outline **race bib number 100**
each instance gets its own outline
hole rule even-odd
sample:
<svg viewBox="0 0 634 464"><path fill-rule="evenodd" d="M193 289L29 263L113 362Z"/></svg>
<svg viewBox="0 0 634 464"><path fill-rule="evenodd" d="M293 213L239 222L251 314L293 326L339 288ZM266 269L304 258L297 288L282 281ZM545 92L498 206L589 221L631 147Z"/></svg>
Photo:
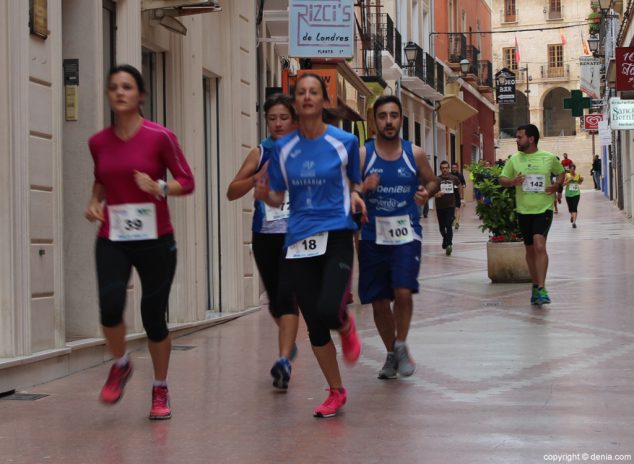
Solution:
<svg viewBox="0 0 634 464"><path fill-rule="evenodd" d="M525 192L545 192L545 176L536 174L530 174L526 175L521 189Z"/></svg>
<svg viewBox="0 0 634 464"><path fill-rule="evenodd" d="M135 203L131 204L108 205L109 223L110 234L109 235L110 240L115 241L149 240L157 238L157 226L155 205L152 203Z"/></svg>
<svg viewBox="0 0 634 464"><path fill-rule="evenodd" d="M289 259L298 259L318 256L323 255L326 251L328 240L328 232L322 232L306 238L288 247L286 258Z"/></svg>
<svg viewBox="0 0 634 464"><path fill-rule="evenodd" d="M403 216L382 217L376 216L376 244L383 245L398 245L411 242L414 240L410 223L410 219L408 215L401 215Z"/></svg>

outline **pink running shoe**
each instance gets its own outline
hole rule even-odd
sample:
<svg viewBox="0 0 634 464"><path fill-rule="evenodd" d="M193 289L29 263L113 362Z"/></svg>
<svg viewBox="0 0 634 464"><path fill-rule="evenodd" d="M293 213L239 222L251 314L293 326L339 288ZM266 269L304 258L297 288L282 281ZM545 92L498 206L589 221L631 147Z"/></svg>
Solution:
<svg viewBox="0 0 634 464"><path fill-rule="evenodd" d="M105 403L110 404L114 404L120 400L124 392L124 388L126 383L129 379L133 371L131 362L128 362L125 366L119 367L115 364L113 364L110 370L109 375L100 393L100 400Z"/></svg>
<svg viewBox="0 0 634 464"><path fill-rule="evenodd" d="M152 390L152 407L149 416L149 420L163 420L171 418L171 411L169 399L169 394L167 386L154 386Z"/></svg>
<svg viewBox="0 0 634 464"><path fill-rule="evenodd" d="M345 362L350 365L354 365L359 359L361 351L361 342L356 329L356 325L353 316L349 313L348 315L349 327L346 333L340 332L341 337L342 349Z"/></svg>
<svg viewBox="0 0 634 464"><path fill-rule="evenodd" d="M331 388L326 390L330 392L325 401L314 410L314 417L327 418L335 416L340 408L346 403L347 397L347 390L343 387L339 389Z"/></svg>

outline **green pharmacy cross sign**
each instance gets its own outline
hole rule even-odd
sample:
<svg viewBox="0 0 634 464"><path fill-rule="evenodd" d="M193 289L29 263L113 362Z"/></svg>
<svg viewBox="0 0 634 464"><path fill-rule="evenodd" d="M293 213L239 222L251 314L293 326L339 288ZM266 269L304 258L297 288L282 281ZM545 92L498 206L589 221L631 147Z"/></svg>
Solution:
<svg viewBox="0 0 634 464"><path fill-rule="evenodd" d="M572 116L577 117L582 117L584 113L583 110L585 108L590 108L592 99L588 97L583 97L581 90L571 90L571 98L566 98L563 100L564 104L564 109L572 109Z"/></svg>

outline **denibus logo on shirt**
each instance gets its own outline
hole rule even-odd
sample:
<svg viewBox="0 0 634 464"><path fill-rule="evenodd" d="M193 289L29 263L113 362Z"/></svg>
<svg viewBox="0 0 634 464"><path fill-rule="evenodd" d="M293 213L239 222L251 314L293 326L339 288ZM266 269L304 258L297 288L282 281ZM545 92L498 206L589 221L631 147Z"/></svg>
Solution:
<svg viewBox="0 0 634 464"><path fill-rule="evenodd" d="M402 186L404 185L392 186L386 186L380 185L376 188L378 193L393 194L406 194L411 192L411 185Z"/></svg>

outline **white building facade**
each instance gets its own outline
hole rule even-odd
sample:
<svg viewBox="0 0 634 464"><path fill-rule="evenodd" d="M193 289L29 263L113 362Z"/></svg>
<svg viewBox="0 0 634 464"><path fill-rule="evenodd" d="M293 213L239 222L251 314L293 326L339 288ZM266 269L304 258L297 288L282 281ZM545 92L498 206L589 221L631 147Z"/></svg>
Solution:
<svg viewBox="0 0 634 464"><path fill-rule="evenodd" d="M257 143L256 11L252 0L219 1L204 13L179 16L173 8L192 0L52 0L36 2L32 12L26 0L9 0L0 4L0 156L0 263L0 393L38 383L102 362L108 356L100 331L94 258L96 227L83 218L93 180L93 164L87 145L88 138L111 122L105 98L105 76L113 63L129 63L143 70L148 89L143 115L169 127L177 136L195 176L196 189L192 196L169 199L179 252L177 270L169 305L169 323L172 330L193 330L207 326L222 317L234 317L259 303L259 281L250 250L252 198L227 203L224 192L249 150ZM140 291L136 276L130 282L126 320L131 341L144 339L139 310ZM64 66L79 63L77 88L65 87ZM161 25L151 9L159 7L181 25L165 20Z"/></svg>

